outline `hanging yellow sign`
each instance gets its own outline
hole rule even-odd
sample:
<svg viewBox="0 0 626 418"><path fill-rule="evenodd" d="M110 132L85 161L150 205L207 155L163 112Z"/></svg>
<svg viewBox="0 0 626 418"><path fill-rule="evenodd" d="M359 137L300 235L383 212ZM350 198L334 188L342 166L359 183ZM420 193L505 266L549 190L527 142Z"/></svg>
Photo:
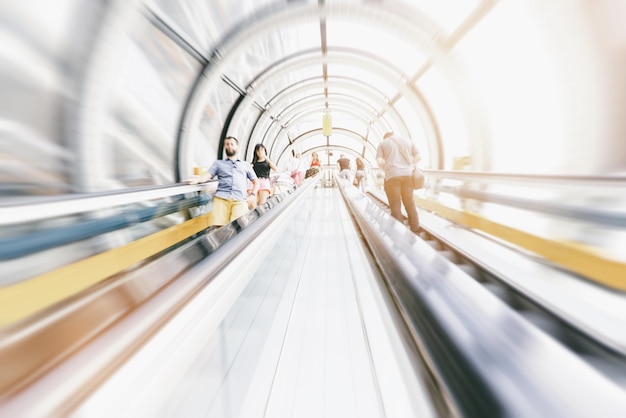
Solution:
<svg viewBox="0 0 626 418"><path fill-rule="evenodd" d="M322 123L323 135L326 136L330 136L332 133L332 119L331 114L327 113L323 115L322 119Z"/></svg>

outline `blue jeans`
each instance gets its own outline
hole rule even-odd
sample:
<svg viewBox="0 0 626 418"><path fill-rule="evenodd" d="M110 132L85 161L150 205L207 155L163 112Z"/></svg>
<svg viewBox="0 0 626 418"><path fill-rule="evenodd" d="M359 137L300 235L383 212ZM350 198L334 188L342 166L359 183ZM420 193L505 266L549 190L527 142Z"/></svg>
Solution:
<svg viewBox="0 0 626 418"><path fill-rule="evenodd" d="M389 204L391 211L391 216L402 222L403 220L403 216L401 210L401 204L403 204L408 217L408 222L410 227L413 232L417 232L419 227L419 219L416 207L414 201L414 196L413 181L411 176L399 176L386 179L384 183L384 188Z"/></svg>

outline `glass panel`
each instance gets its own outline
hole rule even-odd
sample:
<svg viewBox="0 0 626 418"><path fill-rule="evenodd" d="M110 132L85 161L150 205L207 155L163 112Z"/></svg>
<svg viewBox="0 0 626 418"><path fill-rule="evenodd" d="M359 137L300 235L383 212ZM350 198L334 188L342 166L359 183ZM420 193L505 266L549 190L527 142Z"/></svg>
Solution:
<svg viewBox="0 0 626 418"><path fill-rule="evenodd" d="M191 138L189 142L190 149L189 154L193 159L190 166L208 166L215 160L223 156L218 155L219 139L225 124L225 120L233 104L239 95L227 84L222 84L219 88L215 90L211 96L207 97L206 104L199 125L192 128ZM249 127L241 125L231 126L227 134L234 136L240 140L240 145L243 138L248 138L246 133Z"/></svg>
<svg viewBox="0 0 626 418"><path fill-rule="evenodd" d="M273 3L283 3L283 1L269 0L257 0L245 2L237 1L223 1L207 0L203 1L193 0L151 0L148 5L152 10L165 20L165 22L181 35L203 54L209 54L214 47L216 42L220 40L228 30L256 11L260 10Z"/></svg>
<svg viewBox="0 0 626 418"><path fill-rule="evenodd" d="M405 126L409 133L409 137L414 140L421 155L421 159L420 166L423 168L436 168L436 162L431 160L430 152L431 148L428 140L432 129L430 125L431 121L421 116L419 112L418 113L404 97L395 103L394 106L400 114L404 115L403 119ZM378 144L383 138L377 138Z"/></svg>
<svg viewBox="0 0 626 418"><path fill-rule="evenodd" d="M91 31L102 14L102 5L97 2L83 2L76 0L60 0L53 2L42 0L34 0L26 2L4 2L2 6L0 32L0 199L23 195L44 195L70 193L73 186L72 170L76 155L73 140L75 132L69 124L72 119L71 111L79 99L85 57L91 47L92 37Z"/></svg>
<svg viewBox="0 0 626 418"><path fill-rule="evenodd" d="M424 95L436 118L436 122L439 127L444 147L443 151L444 163L443 169L451 169L453 165L453 158L460 155L468 155L469 151L469 142L467 134L466 115L465 111L460 107L460 103L457 96L457 92L445 77L437 69L433 68L424 75L419 81L418 86Z"/></svg>
<svg viewBox="0 0 626 418"><path fill-rule="evenodd" d="M382 75L372 71L368 68L364 68L353 64L348 64L332 62L328 64L328 72L330 76L349 76L363 81L369 85L373 86L387 97L392 97L398 92L397 88L392 81ZM401 77L398 73L398 79ZM387 74L389 77L390 73Z"/></svg>
<svg viewBox="0 0 626 418"><path fill-rule="evenodd" d="M398 9L408 10L412 9L418 11L426 17L433 20L439 26L449 34L455 31L459 26L482 1L476 0L471 1L465 0L439 0L435 1L429 0L397 0L392 2L399 5Z"/></svg>
<svg viewBox="0 0 626 418"><path fill-rule="evenodd" d="M572 167L567 161L570 156L576 158L575 167L581 168L581 161L590 161L589 154L595 147L586 147L587 153L584 160L572 153L570 129L576 124L581 132L585 131L579 123L598 123L596 132L600 132L604 124L595 119L597 108L588 102L593 96L584 83L575 82L568 78L576 74L584 75L577 80L591 75L586 64L592 61L579 31L571 31L566 35L560 32L570 19L563 15L561 20L541 22L533 14L539 12L535 7L522 3L510 4L506 3L499 4L488 18L483 21L461 41L456 49L463 62L463 68L478 93L474 101L489 117L482 121L488 128L490 141L486 149L492 154L490 169L495 171L514 172L550 172L560 174ZM563 118L565 109L578 107L584 116L568 126ZM568 100L563 96L566 91L584 92L585 100ZM567 36L571 47L564 44L555 49L553 42L557 36ZM549 31L552 42L546 42L541 29ZM566 61L576 59L578 54L584 54L583 58L570 65ZM541 154L550 158L539 158Z"/></svg>
<svg viewBox="0 0 626 418"><path fill-rule="evenodd" d="M240 54L235 62L226 72L229 79L242 88L244 88L264 70L275 67L277 62L290 55L313 49L319 50L320 41L319 28L319 22L300 21L298 26L281 28L263 37L254 40L244 52ZM300 71L295 75L276 79L269 92L275 92L311 74L320 77L322 70L321 62L319 67ZM271 94L264 96L266 100L270 98ZM264 93L258 92L259 96Z"/></svg>
<svg viewBox="0 0 626 418"><path fill-rule="evenodd" d="M327 36L330 53L335 47L348 48L378 57L382 61L398 68L407 74L411 74L425 62L428 57L409 39L404 39L388 27L383 25L377 26L357 22L348 19L336 18L330 17L327 22Z"/></svg>
<svg viewBox="0 0 626 418"><path fill-rule="evenodd" d="M110 143L109 166L109 175L126 186L169 183L174 181L173 173L175 141L178 135L181 112L190 89L201 68L199 63L187 54L155 27L147 24L142 31L136 34L129 47L126 61L120 64L119 80L110 102L112 111L107 128L107 139Z"/></svg>

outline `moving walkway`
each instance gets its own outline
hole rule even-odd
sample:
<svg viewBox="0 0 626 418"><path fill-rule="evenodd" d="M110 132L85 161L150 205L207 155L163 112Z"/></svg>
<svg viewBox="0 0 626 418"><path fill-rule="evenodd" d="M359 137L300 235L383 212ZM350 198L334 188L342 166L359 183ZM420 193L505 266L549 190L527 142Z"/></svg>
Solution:
<svg viewBox="0 0 626 418"><path fill-rule="evenodd" d="M3 375L1 416L62 414L81 416L139 415L162 416L284 416L354 415L359 416L524 416L542 414L577 416L607 413L623 406L623 385L615 375L603 373L525 314L490 285L507 277L485 267L503 255L474 236L470 242L465 231L457 231L442 219L420 209L423 231L418 237L388 215L381 195L371 190L367 195L334 179L338 187L326 188L323 174L275 198L267 205L224 227L207 232L201 224L211 197L196 202L201 186L173 186L170 191L179 201L190 199L199 204L190 220L137 239L195 225L187 237L163 248L59 302L3 328L0 361L12 373ZM594 356L615 367L621 367L618 353L612 356ZM483 248L482 259L471 258L467 248ZM527 269L519 259L516 268Z"/></svg>

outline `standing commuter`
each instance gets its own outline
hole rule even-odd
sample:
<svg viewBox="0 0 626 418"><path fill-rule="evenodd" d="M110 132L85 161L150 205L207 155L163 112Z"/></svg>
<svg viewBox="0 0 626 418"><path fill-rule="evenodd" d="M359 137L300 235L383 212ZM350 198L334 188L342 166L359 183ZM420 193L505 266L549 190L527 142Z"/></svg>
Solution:
<svg viewBox="0 0 626 418"><path fill-rule="evenodd" d="M204 183L217 176L218 184L213 200L211 226L220 226L225 225L247 213L250 207L256 206L257 194L259 187L259 181L250 164L237 158L238 148L238 141L235 137L229 136L224 139L224 150L227 158L216 161L211 165L206 173L197 178L188 179L183 181L190 184ZM252 181L253 186L250 195L247 194L247 179Z"/></svg>
<svg viewBox="0 0 626 418"><path fill-rule="evenodd" d="M289 167L291 176L296 186L300 186L303 182L306 170L306 162L302 158L301 153L297 153L291 162Z"/></svg>
<svg viewBox="0 0 626 418"><path fill-rule="evenodd" d="M414 165L421 159L419 152L413 141L395 136L392 132L388 132L383 135L383 140L379 145L377 149L376 159L378 164L384 171L385 177L384 184L384 188L389 204L392 217L402 221L401 204L403 204L408 216L408 220L411 231L418 233L419 227L419 220L417 211L414 201L414 193L412 173ZM410 162L405 155L409 156L413 159Z"/></svg>
<svg viewBox="0 0 626 418"><path fill-rule="evenodd" d="M305 179L309 177L316 176L314 175L318 174L321 168L321 163L317 152L313 152L312 154L312 158L308 169L307 170L305 175Z"/></svg>
<svg viewBox="0 0 626 418"><path fill-rule="evenodd" d="M317 168L318 170L321 169L321 163L319 159L319 156L317 152L313 152L312 155L311 163L310 164L310 168Z"/></svg>
<svg viewBox="0 0 626 418"><path fill-rule="evenodd" d="M339 159L337 161L339 168L339 176L343 178L350 183L352 175L350 168L350 159L346 158L344 154L341 154Z"/></svg>
<svg viewBox="0 0 626 418"><path fill-rule="evenodd" d="M356 170L353 184L362 191L363 191L365 187L366 175L365 168L365 164L362 158L357 157L355 162L356 166Z"/></svg>
<svg viewBox="0 0 626 418"><path fill-rule="evenodd" d="M257 203L260 205L266 202L272 190L270 179L270 171L272 170L276 171L277 169L275 165L267 156L267 152L266 147L262 144L256 144L254 151L254 155L252 165L253 169L259 180L258 197Z"/></svg>

